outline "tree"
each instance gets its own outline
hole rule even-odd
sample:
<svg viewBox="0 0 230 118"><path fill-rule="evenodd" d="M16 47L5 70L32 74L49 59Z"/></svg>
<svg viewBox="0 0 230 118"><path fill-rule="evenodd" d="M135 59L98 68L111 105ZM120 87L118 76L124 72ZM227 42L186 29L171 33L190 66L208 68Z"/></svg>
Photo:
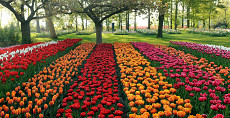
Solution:
<svg viewBox="0 0 230 118"><path fill-rule="evenodd" d="M171 11L170 18L170 27L172 30L172 24L173 18L172 20L173 11L172 13L173 7L173 0L170 0L170 6L171 4L170 9L170 13Z"/></svg>
<svg viewBox="0 0 230 118"><path fill-rule="evenodd" d="M175 9L175 30L177 30L177 22L178 10L178 0L176 0L175 3L176 8Z"/></svg>
<svg viewBox="0 0 230 118"><path fill-rule="evenodd" d="M103 21L112 16L119 13L139 7L144 7L152 1L148 0L105 0L86 0L59 0L61 11L67 13L84 13L94 22L96 29L96 42L98 43L102 43L102 25Z"/></svg>
<svg viewBox="0 0 230 118"><path fill-rule="evenodd" d="M38 12L42 9L44 8L44 4L47 2L50 2L47 0L40 0L37 7L35 5L36 0L0 0L0 4L2 5L8 9L14 14L17 19L21 24L22 39L22 43L24 44L28 44L31 43L30 26L30 22L34 19L38 19L47 17L46 15L42 14L39 16L35 16L36 12ZM29 11L28 17L26 19L26 11Z"/></svg>
<svg viewBox="0 0 230 118"><path fill-rule="evenodd" d="M75 23L76 25L75 24L76 30L77 33L78 31L78 15L76 13L75 18Z"/></svg>
<svg viewBox="0 0 230 118"><path fill-rule="evenodd" d="M129 30L129 19L130 21L129 15L129 11L126 11L126 30L130 31Z"/></svg>
<svg viewBox="0 0 230 118"><path fill-rule="evenodd" d="M135 10L134 13L134 31L138 30L137 29L137 21L136 23L137 10Z"/></svg>
<svg viewBox="0 0 230 118"><path fill-rule="evenodd" d="M52 15L53 17L56 13L56 12L52 10L54 8L50 2L46 2L45 4L44 2L44 8L46 16L48 16L47 19L48 26L50 34L50 38L57 38L56 32L54 26L53 19Z"/></svg>
<svg viewBox="0 0 230 118"><path fill-rule="evenodd" d="M151 8L149 6L148 11L148 29L150 29L150 25L151 15Z"/></svg>
<svg viewBox="0 0 230 118"><path fill-rule="evenodd" d="M162 0L156 3L157 4L157 8L159 13L159 19L158 17L159 22L158 27L158 31L157 38L162 38L163 36L163 28L164 16L167 12L168 6L168 2L167 4L168 0Z"/></svg>
<svg viewBox="0 0 230 118"><path fill-rule="evenodd" d="M184 28L184 8L185 4L184 6L185 2L183 0L182 2L182 28Z"/></svg>
<svg viewBox="0 0 230 118"><path fill-rule="evenodd" d="M36 27L37 33L41 33L41 31L39 19L36 19ZM37 5L37 1L35 1L35 7L39 6ZM39 16L38 13L39 12L36 12L36 16Z"/></svg>

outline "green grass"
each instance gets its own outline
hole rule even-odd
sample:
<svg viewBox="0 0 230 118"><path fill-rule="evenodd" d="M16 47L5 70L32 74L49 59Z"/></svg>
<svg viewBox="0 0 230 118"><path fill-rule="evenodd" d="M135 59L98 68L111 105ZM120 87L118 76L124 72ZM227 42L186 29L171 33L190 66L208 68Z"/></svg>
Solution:
<svg viewBox="0 0 230 118"><path fill-rule="evenodd" d="M168 45L170 41L176 41L191 42L205 44L209 44L222 45L228 47L230 47L230 36L224 37L214 37L206 36L198 34L192 34L184 32L181 33L183 34L163 34L163 38L156 38L156 35L144 35L136 33L127 35L115 35L111 33L109 33L103 34L103 43L123 42L147 42L153 44L157 44ZM69 34L60 36L56 39L52 39L55 40L63 40L67 38L80 38L84 40L81 42L96 42L96 35L95 33L90 35L76 35L74 32L73 34ZM36 42L41 42L53 40L49 38L36 38Z"/></svg>

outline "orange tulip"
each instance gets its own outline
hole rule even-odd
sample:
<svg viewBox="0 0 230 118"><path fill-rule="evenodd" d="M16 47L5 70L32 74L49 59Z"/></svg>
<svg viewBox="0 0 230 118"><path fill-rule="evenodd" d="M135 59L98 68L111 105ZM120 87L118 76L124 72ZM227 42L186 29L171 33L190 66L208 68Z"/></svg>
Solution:
<svg viewBox="0 0 230 118"><path fill-rule="evenodd" d="M31 116L30 113L26 113L26 118L29 118Z"/></svg>
<svg viewBox="0 0 230 118"><path fill-rule="evenodd" d="M2 118L5 114L4 111L1 111L1 116Z"/></svg>
<svg viewBox="0 0 230 118"><path fill-rule="evenodd" d="M45 116L43 114L39 114L39 118L43 118Z"/></svg>
<svg viewBox="0 0 230 118"><path fill-rule="evenodd" d="M182 117L183 117L187 114L183 111L178 111L177 114L177 116Z"/></svg>

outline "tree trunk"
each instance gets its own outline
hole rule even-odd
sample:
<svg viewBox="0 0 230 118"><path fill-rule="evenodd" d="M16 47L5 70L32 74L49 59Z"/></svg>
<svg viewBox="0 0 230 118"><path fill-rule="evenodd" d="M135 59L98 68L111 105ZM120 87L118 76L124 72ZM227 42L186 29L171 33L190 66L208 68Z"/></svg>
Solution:
<svg viewBox="0 0 230 118"><path fill-rule="evenodd" d="M164 18L164 14L160 14L159 12L159 19L158 32L157 38L162 38L163 36L163 24Z"/></svg>
<svg viewBox="0 0 230 118"><path fill-rule="evenodd" d="M87 31L87 18L86 20L86 24L85 22L86 26L85 25L86 29Z"/></svg>
<svg viewBox="0 0 230 118"><path fill-rule="evenodd" d="M31 39L30 28L30 22L26 21L28 22L21 22L21 26L22 38L22 44L28 44L32 43Z"/></svg>
<svg viewBox="0 0 230 118"><path fill-rule="evenodd" d="M191 27L190 26L190 19L189 21L190 13L190 6L188 4L187 9L187 28Z"/></svg>
<svg viewBox="0 0 230 118"><path fill-rule="evenodd" d="M170 27L172 30L172 13L173 15L172 10L172 3L173 5L172 0L171 1L171 6L170 13L171 11L170 18L170 23L171 27Z"/></svg>
<svg viewBox="0 0 230 118"><path fill-rule="evenodd" d="M95 23L96 29L96 42L97 44L101 44L102 42L102 23Z"/></svg>
<svg viewBox="0 0 230 118"><path fill-rule="evenodd" d="M225 23L227 23L227 8L225 8Z"/></svg>
<svg viewBox="0 0 230 118"><path fill-rule="evenodd" d="M121 26L121 15L119 13L119 30Z"/></svg>
<svg viewBox="0 0 230 118"><path fill-rule="evenodd" d="M138 30L137 29L137 25L136 21L137 11L135 10L134 23L134 31Z"/></svg>
<svg viewBox="0 0 230 118"><path fill-rule="evenodd" d="M77 16L75 20L76 24L76 32L78 32L78 21Z"/></svg>
<svg viewBox="0 0 230 118"><path fill-rule="evenodd" d="M37 33L41 33L40 26L40 24L39 19L36 19L36 25Z"/></svg>
<svg viewBox="0 0 230 118"><path fill-rule="evenodd" d="M151 17L150 13L151 11L150 10L152 9L148 8L148 29L150 29L150 17Z"/></svg>
<svg viewBox="0 0 230 118"><path fill-rule="evenodd" d="M169 17L167 17L168 28L168 30L170 26L169 21Z"/></svg>
<svg viewBox="0 0 230 118"><path fill-rule="evenodd" d="M209 12L209 30L211 27L211 17Z"/></svg>
<svg viewBox="0 0 230 118"><path fill-rule="evenodd" d="M176 4L175 15L175 30L177 30L177 18L178 6L178 1L176 0Z"/></svg>
<svg viewBox="0 0 230 118"><path fill-rule="evenodd" d="M83 17L81 17L82 23L82 30L84 30L84 21Z"/></svg>
<svg viewBox="0 0 230 118"><path fill-rule="evenodd" d="M49 29L50 29L49 26L48 20L47 19L45 20L46 30L47 32L51 32L50 31Z"/></svg>
<svg viewBox="0 0 230 118"><path fill-rule="evenodd" d="M122 31L122 15L120 18L121 28L120 28Z"/></svg>
<svg viewBox="0 0 230 118"><path fill-rule="evenodd" d="M51 17L48 17L47 19L50 32L50 38L57 38L56 32L54 26L53 22Z"/></svg>
<svg viewBox="0 0 230 118"><path fill-rule="evenodd" d="M182 10L182 28L184 28L184 3L183 1Z"/></svg>
<svg viewBox="0 0 230 118"><path fill-rule="evenodd" d="M129 32L129 11L127 11L126 14L126 28Z"/></svg>
<svg viewBox="0 0 230 118"><path fill-rule="evenodd" d="M106 19L106 30L109 31L109 19Z"/></svg>

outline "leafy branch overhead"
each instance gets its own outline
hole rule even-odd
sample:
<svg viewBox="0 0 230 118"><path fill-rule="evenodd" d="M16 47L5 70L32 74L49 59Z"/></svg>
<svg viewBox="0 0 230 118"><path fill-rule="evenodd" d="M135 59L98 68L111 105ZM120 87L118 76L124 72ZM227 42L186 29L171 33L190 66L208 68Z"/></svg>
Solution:
<svg viewBox="0 0 230 118"><path fill-rule="evenodd" d="M47 17L47 16L44 15L46 14L42 14L39 16L35 16L36 13L40 11L39 10L43 9L45 4L47 4L45 3L50 1L48 0L38 0L40 1L34 0L19 0L21 1L15 0L0 0L0 4L1 4L12 12L19 21L22 22L30 21L34 19L39 19ZM25 12L27 11L31 12L30 13L26 19L25 17ZM38 4L36 7L35 3L39 3Z"/></svg>
<svg viewBox="0 0 230 118"><path fill-rule="evenodd" d="M69 1L64 0L60 0L55 2L58 3L61 12L66 14L79 13L84 13L88 15L92 20L93 22L97 23L101 23L106 19L116 14L121 13L128 10L135 9L140 9L146 7L146 6L151 4L153 2L150 0L67 0Z"/></svg>

